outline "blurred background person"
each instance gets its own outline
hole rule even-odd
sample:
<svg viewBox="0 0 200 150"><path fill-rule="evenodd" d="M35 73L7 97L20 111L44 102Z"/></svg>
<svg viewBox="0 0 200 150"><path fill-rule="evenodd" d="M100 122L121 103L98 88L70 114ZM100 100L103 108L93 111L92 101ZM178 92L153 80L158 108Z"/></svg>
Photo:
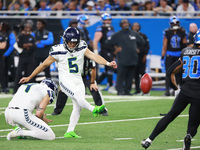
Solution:
<svg viewBox="0 0 200 150"><path fill-rule="evenodd" d="M52 46L54 42L53 32L52 34L52 32L45 29L46 25L46 21L42 19L38 19L36 23L36 30L31 34L35 37L36 41L36 45L35 60L35 68L48 57L51 45ZM50 67L48 67L44 70L45 74L46 79L47 78L51 78L50 71Z"/></svg>
<svg viewBox="0 0 200 150"><path fill-rule="evenodd" d="M18 84L20 79L22 78L22 76L30 75L34 69L35 55L36 42L35 37L34 38L31 34L32 29L32 25L31 24L26 22L23 27L24 27L22 34L19 35L17 41L18 47L22 49L22 51L23 52L19 53L19 61L17 66L15 78L14 85L14 89L13 93L16 93L20 85ZM22 72L24 72L24 75L22 75Z"/></svg>
<svg viewBox="0 0 200 150"><path fill-rule="evenodd" d="M104 58L109 61L113 61L115 57L114 52L114 48L106 43L106 40L111 37L111 36L114 32L114 29L112 25L111 26L112 19L110 14L106 13L105 13L101 16L103 24L102 26L98 26L95 33L94 37L93 44L94 53L98 53L98 42L100 42L100 46L101 46L99 54ZM97 82L99 85L107 76L108 88L108 92L111 93L116 94L116 91L114 86L113 85L113 79L114 69L110 67L106 66L105 65L105 69L103 73L98 77Z"/></svg>
<svg viewBox="0 0 200 150"><path fill-rule="evenodd" d="M153 10L157 15L162 16L170 16L170 13L167 12L172 12L173 10L173 8L166 3L169 1L165 0L160 0L159 4L160 2L160 6L153 8Z"/></svg>
<svg viewBox="0 0 200 150"><path fill-rule="evenodd" d="M135 91L134 95L141 95L140 82L141 77L145 74L146 64L146 58L148 54L150 48L149 41L148 37L143 33L140 32L141 28L140 24L136 22L132 24L132 30L136 32L145 40L145 44L141 46L142 45L138 45L138 47L137 47L139 51L138 56L138 61L135 72Z"/></svg>
<svg viewBox="0 0 200 150"><path fill-rule="evenodd" d="M177 10L176 8L177 16L186 16L191 17L195 15L195 9L194 8L189 1L190 0L183 0L182 4L178 5ZM185 12L183 13L178 13L180 12Z"/></svg>
<svg viewBox="0 0 200 150"><path fill-rule="evenodd" d="M194 43L194 36L198 29L197 25L194 23L190 23L189 27L188 40L188 47L193 47Z"/></svg>
<svg viewBox="0 0 200 150"><path fill-rule="evenodd" d="M161 58L161 66L164 66L165 64L166 72L172 64L177 61L180 56L181 52L181 50L187 46L187 37L186 30L182 27L180 25L180 21L178 17L177 16L173 16L169 18L170 27L164 30L163 33L164 38L163 39L163 44ZM166 80L165 87L166 85L165 93L162 95L165 96L170 96L170 89L169 80L167 77ZM179 74L176 74L177 83L180 84L181 80L181 73L177 73ZM171 94L174 95L174 92Z"/></svg>
<svg viewBox="0 0 200 150"><path fill-rule="evenodd" d="M14 81L15 76L15 72L14 57L14 44L16 43L16 39L15 34L11 31L10 26L8 23L9 22L1 22L0 25L0 32L4 35L6 39L6 43L7 43L4 51L3 58L4 56L5 66L6 82L6 91L3 92L8 93L9 91L8 86L8 82L10 82Z"/></svg>
<svg viewBox="0 0 200 150"><path fill-rule="evenodd" d="M130 29L130 24L128 20L126 19L122 19L120 23L121 30L113 34L110 39L108 39L107 43L112 46L115 47L116 58L118 66L117 71L117 84L116 82L117 95L132 95L131 93L133 80L135 73L136 66L138 62L138 53L137 46L140 45L144 45L145 43L144 39L136 32Z"/></svg>

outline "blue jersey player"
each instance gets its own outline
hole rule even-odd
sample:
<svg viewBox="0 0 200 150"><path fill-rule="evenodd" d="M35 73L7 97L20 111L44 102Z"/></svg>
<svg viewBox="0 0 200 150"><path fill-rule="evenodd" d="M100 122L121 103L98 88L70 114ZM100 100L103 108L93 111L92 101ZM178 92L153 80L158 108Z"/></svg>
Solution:
<svg viewBox="0 0 200 150"><path fill-rule="evenodd" d="M152 142L160 133L164 131L171 122L186 108L188 104L190 105L189 112L189 117L187 133L184 139L183 150L190 150L191 143L191 139L196 135L200 122L200 67L200 30L198 30L196 34L194 36L194 45L191 49L191 47L184 48L181 53L181 56L178 61L177 61L168 69L167 74L168 79L169 78L170 82L170 86L175 90L179 89L178 88L175 77L175 74L181 71L182 71L182 82L180 92L175 99L174 103L173 103L172 107L165 117L162 118L157 124L150 136L145 140L141 141L142 146L146 149L150 146Z"/></svg>

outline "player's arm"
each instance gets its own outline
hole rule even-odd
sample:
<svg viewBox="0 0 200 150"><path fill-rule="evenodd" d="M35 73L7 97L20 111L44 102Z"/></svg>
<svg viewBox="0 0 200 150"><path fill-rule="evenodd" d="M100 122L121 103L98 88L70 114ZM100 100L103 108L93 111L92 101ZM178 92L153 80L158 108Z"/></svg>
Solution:
<svg viewBox="0 0 200 150"><path fill-rule="evenodd" d="M98 90L98 86L95 81L96 79L96 67L92 67L94 68L91 68L91 79L90 90L94 90L93 89L96 91Z"/></svg>
<svg viewBox="0 0 200 150"><path fill-rule="evenodd" d="M88 49L86 49L85 54L85 56L92 60L94 60L96 63L109 66L115 68L117 68L117 65L115 61L109 62L99 55L98 55L94 53Z"/></svg>
<svg viewBox="0 0 200 150"><path fill-rule="evenodd" d="M164 35L163 43L162 52L161 56L163 57L161 58L164 58L167 50L167 44L168 40Z"/></svg>
<svg viewBox="0 0 200 150"><path fill-rule="evenodd" d="M41 72L46 68L52 64L52 63L56 61L56 59L49 55L42 64L37 67L32 73L29 77L23 77L20 81L19 83L23 83L27 82L35 76Z"/></svg>
<svg viewBox="0 0 200 150"><path fill-rule="evenodd" d="M45 112L46 108L49 103L50 99L49 95L47 94L42 100L39 105L37 109L36 110L36 116L42 120L46 123L49 124L47 123L52 122L52 120L47 119L44 112Z"/></svg>
<svg viewBox="0 0 200 150"><path fill-rule="evenodd" d="M96 54L98 54L98 43L102 37L103 36L102 32L95 32L93 43L93 47L95 55Z"/></svg>
<svg viewBox="0 0 200 150"><path fill-rule="evenodd" d="M167 76L170 80L170 86L175 90L179 89L178 88L178 86L176 82L175 74L181 71L182 67L183 67L183 63L181 59L179 57L179 61L178 59L174 64L173 63L167 71Z"/></svg>

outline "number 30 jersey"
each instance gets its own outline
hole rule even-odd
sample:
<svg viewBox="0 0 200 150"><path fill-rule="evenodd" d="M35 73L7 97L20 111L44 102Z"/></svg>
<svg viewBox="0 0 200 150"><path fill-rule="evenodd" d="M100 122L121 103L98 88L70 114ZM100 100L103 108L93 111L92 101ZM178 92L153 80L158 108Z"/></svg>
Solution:
<svg viewBox="0 0 200 150"><path fill-rule="evenodd" d="M181 53L181 57L183 64L182 77L182 81L181 90L188 96L195 98L200 98L200 92L196 92L199 91L200 91L200 49L198 48L192 48L188 47L184 49L183 49Z"/></svg>
<svg viewBox="0 0 200 150"><path fill-rule="evenodd" d="M50 51L50 55L54 58L55 58L58 66L59 78L60 80L64 80L69 79L73 80L73 78L77 78L75 77L81 78L81 73L83 69L84 58L84 54L87 48L87 45L85 41L81 40L79 45L76 50L77 51L71 52L70 52L65 48L64 44L60 44L53 46L52 47Z"/></svg>

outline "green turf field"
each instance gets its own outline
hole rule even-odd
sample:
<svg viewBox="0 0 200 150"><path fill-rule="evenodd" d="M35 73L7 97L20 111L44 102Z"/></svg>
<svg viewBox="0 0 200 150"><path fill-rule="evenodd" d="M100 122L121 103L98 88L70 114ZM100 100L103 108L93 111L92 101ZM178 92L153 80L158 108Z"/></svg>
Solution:
<svg viewBox="0 0 200 150"><path fill-rule="evenodd" d="M62 114L58 116L46 116L54 121L49 124L57 137L55 141L44 141L31 138L25 139L13 139L9 141L6 140L6 136L13 127L7 124L6 123L4 117L4 111L12 97L4 98L0 94L0 121L1 119L0 128L0 150L38 150L42 149L55 150L143 150L140 143L142 139L147 138L160 118L161 118L160 113L167 113L171 107L174 99L173 97L162 97L163 92L158 92L152 91L150 96L122 96L110 95L103 93L105 102L108 109L109 116L99 116L98 118L94 118L88 110L83 109L80 118L79 123L76 127L75 132L83 138L79 139L69 139L63 138L65 132L66 132L69 121L69 117L72 110L72 105L71 100L69 100ZM177 150L182 148L182 141L186 133L188 117L188 106L185 111L169 125L167 129L155 139L153 143L148 150L163 150L172 149ZM198 133L192 142L192 149L200 149L200 134ZM50 115L53 111L54 105L50 105L45 112ZM87 96L87 100L92 104L94 104L92 98Z"/></svg>

